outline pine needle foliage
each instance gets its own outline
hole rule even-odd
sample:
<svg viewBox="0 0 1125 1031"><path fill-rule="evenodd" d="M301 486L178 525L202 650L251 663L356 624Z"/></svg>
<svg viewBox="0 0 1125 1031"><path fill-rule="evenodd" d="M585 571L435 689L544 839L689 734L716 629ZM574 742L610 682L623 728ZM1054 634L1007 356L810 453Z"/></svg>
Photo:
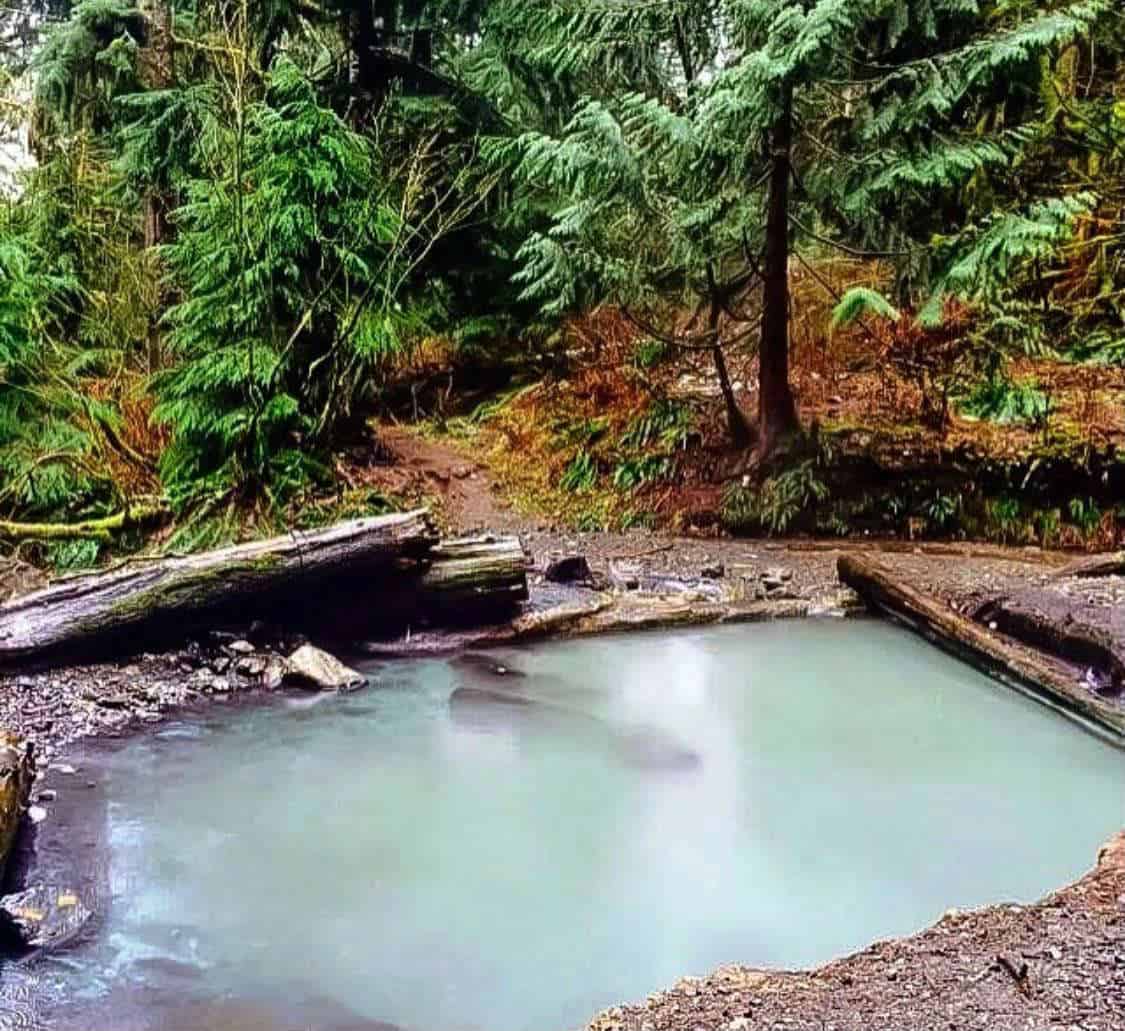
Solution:
<svg viewBox="0 0 1125 1031"><path fill-rule="evenodd" d="M314 476L325 434L348 410L347 386L359 370L401 344L395 333L392 252L402 227L394 211L378 195L379 178L372 145L321 104L298 68L282 59L271 74L267 94L247 111L244 160L226 165L219 179L200 179L188 184L185 203L176 214L178 237L164 252L182 300L168 312L169 341L179 362L158 378L156 418L170 425L174 439L162 462L165 485L180 506L207 494L269 490L280 500Z"/></svg>

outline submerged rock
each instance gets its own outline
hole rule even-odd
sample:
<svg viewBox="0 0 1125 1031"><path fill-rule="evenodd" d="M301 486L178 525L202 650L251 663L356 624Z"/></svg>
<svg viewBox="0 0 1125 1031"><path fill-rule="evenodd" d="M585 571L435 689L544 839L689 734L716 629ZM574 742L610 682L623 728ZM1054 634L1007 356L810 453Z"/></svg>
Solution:
<svg viewBox="0 0 1125 1031"><path fill-rule="evenodd" d="M330 654L307 643L295 651L285 662L284 680L323 690L351 690L364 686L367 681L363 674L347 666Z"/></svg>
<svg viewBox="0 0 1125 1031"><path fill-rule="evenodd" d="M38 885L21 892L5 896L0 901L0 910L11 931L26 948L41 948L58 945L76 936L85 926L92 914L75 890L44 885Z"/></svg>
<svg viewBox="0 0 1125 1031"><path fill-rule="evenodd" d="M683 771L699 768L702 764L701 755L675 740L669 733L655 727L641 726L628 729L618 735L618 752L625 764L638 769L668 771Z"/></svg>

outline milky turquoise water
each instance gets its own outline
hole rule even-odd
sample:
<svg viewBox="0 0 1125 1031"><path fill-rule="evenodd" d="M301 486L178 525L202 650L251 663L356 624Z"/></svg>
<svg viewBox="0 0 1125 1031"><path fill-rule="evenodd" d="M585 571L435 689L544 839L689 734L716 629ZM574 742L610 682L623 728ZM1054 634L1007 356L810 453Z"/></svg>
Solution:
<svg viewBox="0 0 1125 1031"><path fill-rule="evenodd" d="M490 658L527 676L494 676L479 664L424 661L374 666L375 687L354 695L219 711L128 744L108 761L113 906L96 942L55 969L75 1026L138 1028L359 1028L382 1022L423 1030L558 1031L583 1024L597 1010L726 963L791 967L817 964L883 937L913 932L952 907L1035 898L1088 869L1101 842L1125 824L1125 756L893 627L878 623L809 622L555 643ZM449 701L458 686L517 692L542 706Z"/></svg>

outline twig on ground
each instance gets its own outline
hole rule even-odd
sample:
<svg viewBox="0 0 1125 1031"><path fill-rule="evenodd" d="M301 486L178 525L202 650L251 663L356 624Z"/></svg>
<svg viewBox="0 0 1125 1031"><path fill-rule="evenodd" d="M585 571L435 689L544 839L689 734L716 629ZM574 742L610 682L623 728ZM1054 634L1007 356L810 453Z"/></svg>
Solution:
<svg viewBox="0 0 1125 1031"><path fill-rule="evenodd" d="M999 955L995 961L995 965L1009 974L1012 978L1021 992L1026 996L1030 996L1030 986L1028 977L1029 969L1028 965L1025 961L1017 968L1013 962L1003 955Z"/></svg>
<svg viewBox="0 0 1125 1031"><path fill-rule="evenodd" d="M637 552L624 553L607 556L607 561L632 560L651 556L672 550L674 546L673 543L667 543Z"/></svg>

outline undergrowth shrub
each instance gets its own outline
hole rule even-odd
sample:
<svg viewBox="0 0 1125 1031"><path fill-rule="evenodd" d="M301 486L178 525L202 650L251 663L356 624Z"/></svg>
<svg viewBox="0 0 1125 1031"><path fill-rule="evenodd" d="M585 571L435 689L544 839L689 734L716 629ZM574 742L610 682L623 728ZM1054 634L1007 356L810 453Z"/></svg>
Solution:
<svg viewBox="0 0 1125 1031"><path fill-rule="evenodd" d="M829 488L822 478L819 459L811 458L798 463L756 485L745 482L733 483L724 491L721 516L724 525L733 532L750 532L765 531L771 534L785 533L803 517L810 516L818 504L827 500L830 494Z"/></svg>

